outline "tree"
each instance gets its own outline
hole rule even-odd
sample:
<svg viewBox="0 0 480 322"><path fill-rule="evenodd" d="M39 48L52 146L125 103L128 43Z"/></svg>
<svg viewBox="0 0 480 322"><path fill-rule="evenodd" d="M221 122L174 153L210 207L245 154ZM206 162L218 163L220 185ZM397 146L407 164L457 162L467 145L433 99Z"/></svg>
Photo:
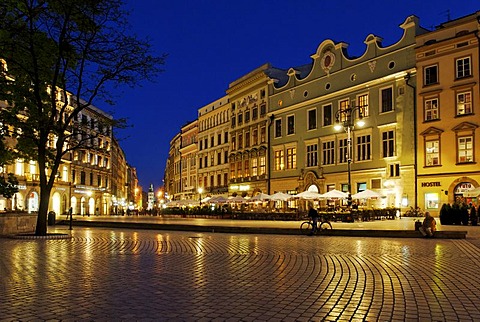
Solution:
<svg viewBox="0 0 480 322"><path fill-rule="evenodd" d="M81 147L88 147L89 138L79 139L74 133L72 125L81 111L91 106L94 101L112 102L110 89L125 85L133 87L146 80L151 80L162 71L161 66L165 61L166 55L154 55L148 39L142 39L128 33L127 13L122 0L3 0L0 6L0 53L4 60L4 69L0 76L0 100L7 101L7 107L0 110L0 122L10 125L12 130L9 134L16 140L15 150L20 158L38 161L40 193L36 235L45 235L47 231L47 217L50 195L58 169L66 155ZM66 100L67 94L71 96L72 101Z"/></svg>
<svg viewBox="0 0 480 322"><path fill-rule="evenodd" d="M10 173L9 174L3 175L0 174L0 195L1 195L8 199L12 198L15 193L18 192L18 181L14 174Z"/></svg>

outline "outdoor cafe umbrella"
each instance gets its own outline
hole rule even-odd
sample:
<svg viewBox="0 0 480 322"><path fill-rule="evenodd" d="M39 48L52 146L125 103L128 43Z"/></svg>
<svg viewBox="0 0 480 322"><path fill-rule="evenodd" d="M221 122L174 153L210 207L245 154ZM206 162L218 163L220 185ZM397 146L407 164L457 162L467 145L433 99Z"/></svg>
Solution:
<svg viewBox="0 0 480 322"><path fill-rule="evenodd" d="M271 199L271 196L267 194L261 193L260 193L255 196L249 199L249 201L266 201Z"/></svg>
<svg viewBox="0 0 480 322"><path fill-rule="evenodd" d="M246 201L247 200L240 196L237 196L233 197L229 197L227 201L227 203L242 203Z"/></svg>
<svg viewBox="0 0 480 322"><path fill-rule="evenodd" d="M216 196L214 197L213 197L207 202L212 203L218 204L221 203L226 203L228 199L223 196Z"/></svg>
<svg viewBox="0 0 480 322"><path fill-rule="evenodd" d="M320 199L322 196L322 195L316 192L310 191L305 191L293 196L295 197L308 200Z"/></svg>
<svg viewBox="0 0 480 322"><path fill-rule="evenodd" d="M348 196L348 194L338 190L334 189L335 190L328 191L328 192L321 195L320 194L320 198L327 199L346 199Z"/></svg>
<svg viewBox="0 0 480 322"><path fill-rule="evenodd" d="M287 201L293 197L292 195L281 192L278 192L272 195L271 194L270 200L275 201Z"/></svg>
<svg viewBox="0 0 480 322"><path fill-rule="evenodd" d="M379 193L368 189L365 190L352 195L352 198L355 199L375 199L380 198L383 196Z"/></svg>

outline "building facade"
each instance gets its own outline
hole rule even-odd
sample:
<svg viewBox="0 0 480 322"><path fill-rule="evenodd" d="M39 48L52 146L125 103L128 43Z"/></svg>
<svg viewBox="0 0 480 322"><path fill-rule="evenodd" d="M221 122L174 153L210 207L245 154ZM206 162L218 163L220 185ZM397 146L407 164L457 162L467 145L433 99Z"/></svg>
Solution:
<svg viewBox="0 0 480 322"><path fill-rule="evenodd" d="M112 163L112 144L113 140L111 124L112 122L112 117L94 106L90 106L82 111L75 122L75 128L76 134L81 141L89 140L88 144L84 144L84 148L74 151L71 163L71 180L72 185L70 205L72 209L73 214L92 215L109 214L112 201Z"/></svg>
<svg viewBox="0 0 480 322"><path fill-rule="evenodd" d="M463 192L480 186L480 168L478 164L480 157L480 119L478 115L480 111L480 67L479 53L480 11L470 15L441 24L433 31L418 36L416 52L417 70L417 113L418 127L417 131L418 153L417 161L418 167L417 183L418 187L419 206L437 215L442 204L462 200L468 203L470 199L463 199Z"/></svg>
<svg viewBox="0 0 480 322"><path fill-rule="evenodd" d="M198 172L197 193L199 188L201 188L202 195L212 197L218 195L222 195L226 197L228 195L229 173L229 141L230 119L230 107L228 97L225 96L203 107L198 110L198 141L197 145L198 153L197 163L198 167ZM202 197L199 193L198 198Z"/></svg>
<svg viewBox="0 0 480 322"><path fill-rule="evenodd" d="M396 43L387 47L381 46L381 38L371 34L365 39L366 51L359 57L349 57L347 50L347 44L326 40L320 44L309 65L302 66L284 71L273 69L268 73L272 79L270 94L270 112L273 119L273 130L270 137L272 149L271 185L273 191L293 192L312 191L323 193L335 189L348 192L348 164L351 157L351 194L368 189L376 191L385 196L378 206L401 206L415 203L415 190L414 125L414 94L406 82L415 79L415 35L426 31L419 27L417 18L411 15L400 26L403 30L403 37ZM357 126L353 121L362 119L365 123L364 127ZM337 131L333 128L337 122L343 125L343 130ZM348 125L351 131L348 138Z"/></svg>
<svg viewBox="0 0 480 322"><path fill-rule="evenodd" d="M233 195L250 196L259 193L269 193L268 160L268 134L270 123L268 116L268 86L269 78L265 72L270 68L270 64L265 64L230 84L227 92L231 106L230 113L230 146L229 163L230 169L229 182L229 193Z"/></svg>
<svg viewBox="0 0 480 322"><path fill-rule="evenodd" d="M181 177L181 184L180 199L192 199L197 196L197 148L198 126L198 121L196 120L183 126L181 130L181 142L180 151L181 163L180 167Z"/></svg>

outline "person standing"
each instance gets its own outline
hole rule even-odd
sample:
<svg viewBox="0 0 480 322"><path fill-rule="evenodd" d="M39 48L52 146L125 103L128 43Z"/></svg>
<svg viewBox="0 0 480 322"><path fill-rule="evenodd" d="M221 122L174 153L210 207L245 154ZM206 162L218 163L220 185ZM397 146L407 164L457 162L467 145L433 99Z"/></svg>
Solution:
<svg viewBox="0 0 480 322"><path fill-rule="evenodd" d="M431 216L429 212L425 212L425 218L423 222L421 227L419 229L423 236L426 237L432 237L436 230L436 223L435 219Z"/></svg>
<svg viewBox="0 0 480 322"><path fill-rule="evenodd" d="M310 234L311 235L315 234L315 233L317 229L319 215L316 209L315 210L311 204L309 207L308 215L312 220L313 224L312 226L312 230Z"/></svg>

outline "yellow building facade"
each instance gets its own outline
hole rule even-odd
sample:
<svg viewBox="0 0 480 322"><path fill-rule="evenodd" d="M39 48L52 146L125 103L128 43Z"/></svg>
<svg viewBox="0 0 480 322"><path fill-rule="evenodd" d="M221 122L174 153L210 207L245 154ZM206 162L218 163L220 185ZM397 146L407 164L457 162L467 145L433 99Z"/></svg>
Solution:
<svg viewBox="0 0 480 322"><path fill-rule="evenodd" d="M480 156L480 84L479 50L480 12L441 24L436 30L417 36L416 60L417 74L417 110L418 174L417 179L419 206L438 216L442 203L452 203L458 200L468 202L477 202L476 198L463 198L464 192L480 186L480 168L478 164Z"/></svg>

